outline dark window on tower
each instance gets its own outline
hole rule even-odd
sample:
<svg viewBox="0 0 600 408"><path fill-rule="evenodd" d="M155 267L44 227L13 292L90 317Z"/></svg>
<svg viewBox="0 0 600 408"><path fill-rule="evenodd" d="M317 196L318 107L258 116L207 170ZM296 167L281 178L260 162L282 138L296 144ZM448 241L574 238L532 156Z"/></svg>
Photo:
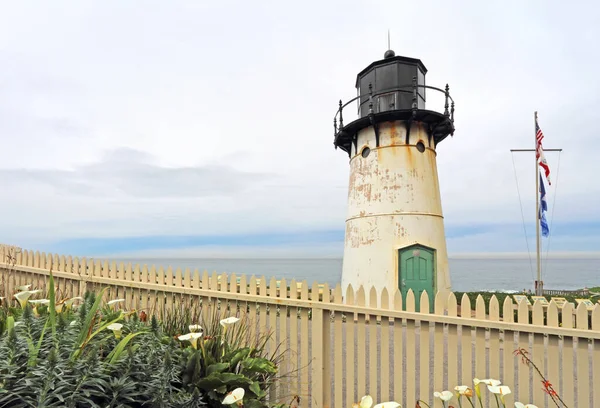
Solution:
<svg viewBox="0 0 600 408"><path fill-rule="evenodd" d="M392 93L383 94L378 96L378 112L382 112L396 109L396 92L390 92Z"/></svg>
<svg viewBox="0 0 600 408"><path fill-rule="evenodd" d="M420 85L426 85L425 82L425 76L421 70L417 68L417 84ZM418 94L425 100L426 90L425 88L419 86L418 90Z"/></svg>

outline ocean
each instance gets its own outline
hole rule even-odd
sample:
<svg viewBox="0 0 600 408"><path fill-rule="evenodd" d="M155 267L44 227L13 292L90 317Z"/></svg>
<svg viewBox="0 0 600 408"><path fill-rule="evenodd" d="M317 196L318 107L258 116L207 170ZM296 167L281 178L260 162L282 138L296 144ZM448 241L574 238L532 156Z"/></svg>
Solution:
<svg viewBox="0 0 600 408"><path fill-rule="evenodd" d="M333 287L340 282L342 267L342 259L240 259L228 258L224 259L164 258L148 258L144 259L121 259L126 262L168 267L168 266L204 270L220 273L231 273L261 276L290 280L294 278L299 281L307 280L310 285L315 281L328 284ZM452 290L457 292L472 291L521 291L525 289L533 289L536 274L535 259L530 263L529 259L450 259L449 262ZM588 259L548 259L542 261L542 277L545 289L556 289L573 290L585 287L600 286L600 259Z"/></svg>

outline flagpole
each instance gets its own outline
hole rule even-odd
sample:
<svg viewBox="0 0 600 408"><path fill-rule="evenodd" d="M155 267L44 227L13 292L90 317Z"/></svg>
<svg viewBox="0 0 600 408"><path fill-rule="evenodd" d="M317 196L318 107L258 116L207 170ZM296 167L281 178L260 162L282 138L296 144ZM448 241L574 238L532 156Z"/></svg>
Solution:
<svg viewBox="0 0 600 408"><path fill-rule="evenodd" d="M543 295L543 291L541 279L541 263L540 240L540 210L539 206L540 204L540 200L539 193L540 193L539 178L540 177L537 153L537 131L536 127L537 121L537 111L535 111L534 116L534 146L536 147L535 162L535 180L536 190L535 194L536 200L536 204L535 208L536 212L536 244L537 266L537 274L536 295L541 296Z"/></svg>

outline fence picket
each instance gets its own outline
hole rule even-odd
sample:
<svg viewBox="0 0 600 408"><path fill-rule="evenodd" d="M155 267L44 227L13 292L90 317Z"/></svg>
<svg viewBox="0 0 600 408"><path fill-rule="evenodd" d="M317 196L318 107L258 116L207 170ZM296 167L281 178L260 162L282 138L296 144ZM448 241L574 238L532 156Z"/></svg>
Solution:
<svg viewBox="0 0 600 408"><path fill-rule="evenodd" d="M394 362L392 370L393 385L393 393L390 400L394 400L400 403L400 400L406 397L403 388L405 373L405 367L403 359L404 354L403 320L396 318L392 318L393 326L393 360ZM402 295L398 287L396 288L393 294L392 303L392 309L398 311L403 311L403 302ZM405 400L402 400L401 404L405 406Z"/></svg>
<svg viewBox="0 0 600 408"><path fill-rule="evenodd" d="M380 379L378 367L377 333L381 327L378 324L378 316L374 314L367 314L366 329L368 335L368 369L366 389L369 394L373 396L373 399L380 400L378 387L379 385ZM371 286L369 293L368 306L372 309L378 309L379 304L377 291L374 286Z"/></svg>
<svg viewBox="0 0 600 408"><path fill-rule="evenodd" d="M430 381L433 377L430 372L431 341L430 338L430 323L425 316L424 320L419 319L418 323L419 333L417 347L419 350L420 359L419 364L420 368L418 373L419 377L419 391L418 398L424 401L430 405L432 405L433 392L430 386ZM422 291L420 298L420 314L425 315L429 314L430 306L430 302L429 297L426 291Z"/></svg>
<svg viewBox="0 0 600 408"><path fill-rule="evenodd" d="M447 373L444 366L444 343L446 340L444 333L444 324L434 322L429 324L433 326L433 357L434 365L432 374L434 391L448 388L447 379ZM437 315L444 315L445 304L447 304L447 293L438 292L435 297L434 306L434 313Z"/></svg>
<svg viewBox="0 0 600 408"><path fill-rule="evenodd" d="M343 385L344 373L343 356L344 352L343 341L343 322L344 314L340 311L334 311L334 347L336 351L334 354L334 373L333 380L334 386L333 407L350 406L344 402L345 398L343 394ZM333 302L336 304L343 304L343 299L341 286L338 282L334 290L333 297Z"/></svg>
<svg viewBox="0 0 600 408"><path fill-rule="evenodd" d="M593 400L590 406L595 407L600 406L600 387L596 386L600 383L600 339L594 339L592 347L592 363L593 371L592 378L594 386L592 387L593 393ZM599 315L600 308L597 304L594 311L596 321L593 316L593 321L597 322L597 319ZM558 375L556 378L559 379Z"/></svg>
<svg viewBox="0 0 600 408"><path fill-rule="evenodd" d="M277 297L279 300L274 302L278 303L279 311L279 316L278 320L279 324L278 337L278 345L282 354L281 370L282 374L287 375L291 374L291 368L289 360L289 332L288 334L289 320L288 315L289 309L285 302L287 298L287 282L285 278L282 278L279 285L279 290L277 293ZM291 396L289 390L289 386L287 378L284 378L279 384L279 399L286 399L291 400Z"/></svg>
<svg viewBox="0 0 600 408"><path fill-rule="evenodd" d="M466 385L466 383L460 381L460 374L458 360L459 353L458 340L458 325L450 323L448 327L447 353L448 359L446 378L444 386L446 389L452 387L452 385ZM455 317L458 315L457 299L454 293L447 294L446 308L448 316Z"/></svg>
<svg viewBox="0 0 600 408"><path fill-rule="evenodd" d="M462 363L461 378L461 384L471 384L474 377L472 363L473 359L472 354L472 331L470 325L460 325L461 363ZM466 318L471 318L471 303L469 297L464 293L461 299L460 312L461 317Z"/></svg>
<svg viewBox="0 0 600 408"><path fill-rule="evenodd" d="M301 368L299 346L299 308L295 306L291 306L289 311L290 317L289 323L290 329L290 336L289 341L290 345L289 350L290 348L290 371L298 370ZM296 378L290 381L290 394L295 395L301 394L300 389L301 389L300 378L299 374ZM293 278L290 283L290 299L297 299L297 291L292 289L297 287L297 281Z"/></svg>
<svg viewBox="0 0 600 408"><path fill-rule="evenodd" d="M544 342L545 336L542 334L533 334L533 338L532 357L543 374L546 370L547 365L546 358L546 350L544 346ZM533 305L532 310L532 321L534 325L544 326L544 310L540 301L536 300ZM539 386L539 382L533 381L534 386L532 388L534 401L543 401L545 396L543 388Z"/></svg>
<svg viewBox="0 0 600 408"><path fill-rule="evenodd" d="M575 346L576 348L577 370L577 380L576 384L577 388L577 397L576 406L585 406L589 404L590 390L590 374L588 342L586 338L577 337ZM588 330L588 320L589 316L587 308L584 303L580 303L577 308L576 313L577 329L584 330Z"/></svg>
<svg viewBox="0 0 600 408"><path fill-rule="evenodd" d="M346 315L346 334L345 332L346 340L346 357L345 361L346 381L346 400L345 405L349 406L358 401L357 389L355 386L356 360L356 343L355 339L356 313L351 312ZM345 304L350 305L355 305L355 300L354 298L355 292L351 284L346 287Z"/></svg>
<svg viewBox="0 0 600 408"><path fill-rule="evenodd" d="M381 317L381 321L380 325L381 329L380 342L381 346L380 365L381 380L379 384L380 389L379 400L384 401L390 401L390 385L391 381L387 379L393 378L393 375L390 371L390 321L389 317L385 316L385 311ZM389 310L390 306L389 291L384 287L381 293L380 304L380 308L384 311Z"/></svg>
<svg viewBox="0 0 600 408"><path fill-rule="evenodd" d="M306 390L310 390L309 373L310 375L309 356L309 313L309 309L304 307L300 308L300 335L298 336L300 353L301 375L301 389ZM307 281L305 280L301 282L301 289L300 298L303 300L309 300L308 285ZM303 396L308 397L308 394ZM310 398L306 399L310 401Z"/></svg>

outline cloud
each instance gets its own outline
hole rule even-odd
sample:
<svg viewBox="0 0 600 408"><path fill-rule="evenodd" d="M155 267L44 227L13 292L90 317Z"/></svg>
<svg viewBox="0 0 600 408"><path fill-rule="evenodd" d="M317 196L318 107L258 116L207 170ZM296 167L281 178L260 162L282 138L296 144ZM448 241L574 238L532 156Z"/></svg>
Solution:
<svg viewBox="0 0 600 408"><path fill-rule="evenodd" d="M390 27L395 53L421 59L428 68L427 83L442 88L447 82L456 104L456 134L438 146L437 161L449 249L454 252L523 251L522 216L529 226L534 220L535 191L532 153L510 154L510 148L533 148L533 112L538 110L546 147L564 147L563 153L547 153L554 184L548 188L549 215L556 224L551 250L586 248L600 244L596 202L600 202L600 185L592 181L599 168L592 155L600 146L593 124L600 104L596 67L600 61L600 50L594 45L600 31L594 19L599 7L591 3L575 9L548 3L542 10L532 3L512 2L499 4L466 1L460 9L445 2L417 3L380 2L376 6L354 3L339 5L321 2L252 4L240 1L234 4L178 2L145 5L144 10L109 1L81 3L66 9L12 2L0 14L0 122L0 203L2 240L29 246L63 245L65 251L98 239L114 240L123 247L143 237L219 237L304 235L343 229L347 210L348 156L334 149L332 123L338 100L354 98L356 73L383 55L386 47L386 27ZM426 28L420 18L408 19L399 27L397 15L427 15ZM426 105L431 109L443 109L443 100L430 95ZM311 248L309 242L288 243L291 252L296 245ZM566 227L588 224L588 229ZM224 248L242 250L242 244Z"/></svg>
<svg viewBox="0 0 600 408"><path fill-rule="evenodd" d="M101 161L87 165L79 166L72 170L24 169L0 170L0 177L10 183L38 183L52 187L55 192L63 192L75 196L99 196L110 194L113 199L120 196L144 199L164 199L173 198L182 199L218 196L240 192L250 189L255 185L272 177L266 174L242 172L225 165L208 165L192 167L165 167L152 164L152 156L138 150L121 148L109 152Z"/></svg>

